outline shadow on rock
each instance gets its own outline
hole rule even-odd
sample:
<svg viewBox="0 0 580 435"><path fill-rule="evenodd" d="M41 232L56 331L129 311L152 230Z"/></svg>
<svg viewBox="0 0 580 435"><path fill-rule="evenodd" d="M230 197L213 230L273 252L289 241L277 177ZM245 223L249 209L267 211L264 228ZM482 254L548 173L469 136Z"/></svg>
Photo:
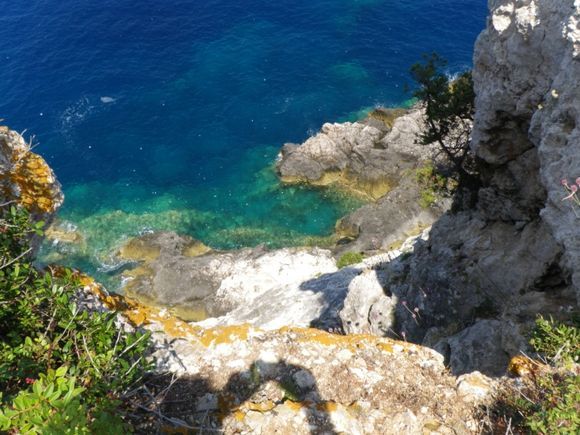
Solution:
<svg viewBox="0 0 580 435"><path fill-rule="evenodd" d="M268 433L319 434L332 435L337 434L327 410L333 405L323 400L318 392L316 380L310 371L300 366L283 362L271 363L259 360L253 363L249 370L234 373L222 388L214 388L206 378L199 376L177 377L173 375L159 375L149 377L139 389L134 391L129 399L136 411L129 416L138 434L165 433L195 434L202 433L237 433L241 431Z"/></svg>

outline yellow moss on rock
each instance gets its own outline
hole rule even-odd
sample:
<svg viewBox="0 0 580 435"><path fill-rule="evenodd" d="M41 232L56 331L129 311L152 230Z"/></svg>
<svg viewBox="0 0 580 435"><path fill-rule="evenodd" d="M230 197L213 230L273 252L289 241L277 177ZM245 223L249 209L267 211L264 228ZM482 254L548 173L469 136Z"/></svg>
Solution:
<svg viewBox="0 0 580 435"><path fill-rule="evenodd" d="M304 184L321 187L327 187L332 185L368 200L376 201L388 193L396 186L396 182L388 179L370 180L364 180L352 175L347 169L342 171L330 171L326 172L317 180L308 180L302 177L294 176L282 176L281 181L285 184Z"/></svg>
<svg viewBox="0 0 580 435"><path fill-rule="evenodd" d="M207 246L201 242L195 240L191 243L184 247L182 254L187 257L197 257L205 254L211 251L211 248Z"/></svg>
<svg viewBox="0 0 580 435"><path fill-rule="evenodd" d="M545 368L542 364L527 357L522 355L517 355L510 360L508 367L508 372L515 376L521 377L529 375L536 375L540 371Z"/></svg>

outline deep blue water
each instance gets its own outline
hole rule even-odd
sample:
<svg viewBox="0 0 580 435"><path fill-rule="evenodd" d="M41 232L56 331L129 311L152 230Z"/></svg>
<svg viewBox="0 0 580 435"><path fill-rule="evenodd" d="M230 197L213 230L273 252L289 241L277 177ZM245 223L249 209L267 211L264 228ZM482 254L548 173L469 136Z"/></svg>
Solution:
<svg viewBox="0 0 580 435"><path fill-rule="evenodd" d="M303 141L325 122L345 119L363 108L378 105L397 106L410 97L403 88L410 83L408 69L423 53L436 51L449 60L449 73L470 67L474 40L485 24L486 4L485 0L237 0L5 0L0 11L0 119L15 129L36 135L37 149L50 163L64 187L67 199L60 218L73 222L91 243L67 262L95 264L123 237L147 229L163 228L186 232L218 248L266 243L274 245L303 243L304 237L330 235L336 219L358 204L333 192L294 187L281 188L270 168L282 143Z"/></svg>

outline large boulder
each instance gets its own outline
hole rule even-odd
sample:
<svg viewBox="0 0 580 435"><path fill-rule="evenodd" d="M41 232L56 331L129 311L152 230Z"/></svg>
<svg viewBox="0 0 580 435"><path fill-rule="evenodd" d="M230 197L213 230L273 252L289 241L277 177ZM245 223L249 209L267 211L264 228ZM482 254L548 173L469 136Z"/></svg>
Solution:
<svg viewBox="0 0 580 435"><path fill-rule="evenodd" d="M396 186L404 172L416 165L418 161L431 155L433 148L417 144L418 135L422 131L424 119L423 110L415 109L405 114L398 113L396 119L381 123L372 118L366 121L347 123L324 124L320 132L301 145L287 144L283 147L276 167L283 182L292 183L302 182L317 185L337 184L375 199L380 198Z"/></svg>

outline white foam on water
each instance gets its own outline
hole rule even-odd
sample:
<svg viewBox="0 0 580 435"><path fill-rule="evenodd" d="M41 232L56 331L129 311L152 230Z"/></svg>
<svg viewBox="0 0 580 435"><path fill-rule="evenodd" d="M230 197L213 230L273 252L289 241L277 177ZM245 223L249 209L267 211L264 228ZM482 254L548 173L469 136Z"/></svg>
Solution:
<svg viewBox="0 0 580 435"><path fill-rule="evenodd" d="M117 100L115 98L107 96L102 96L101 98L100 96L100 101L105 104L108 104L113 103Z"/></svg>

